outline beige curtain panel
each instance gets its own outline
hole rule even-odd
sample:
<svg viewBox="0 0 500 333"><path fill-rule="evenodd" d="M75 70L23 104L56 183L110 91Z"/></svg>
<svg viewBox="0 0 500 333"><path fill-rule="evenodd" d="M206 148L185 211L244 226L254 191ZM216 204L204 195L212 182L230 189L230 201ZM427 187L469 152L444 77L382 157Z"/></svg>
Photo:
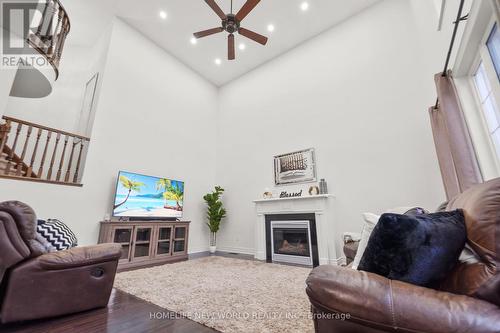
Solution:
<svg viewBox="0 0 500 333"><path fill-rule="evenodd" d="M435 80L439 102L438 107L431 107L429 110L436 149L440 168L446 193L448 200L463 192L473 185L484 182L479 166L476 155L465 119L451 73L450 72L445 76L440 73L435 75Z"/></svg>
<svg viewBox="0 0 500 333"><path fill-rule="evenodd" d="M490 0L494 9L496 16L497 16L497 20L500 21L500 0Z"/></svg>

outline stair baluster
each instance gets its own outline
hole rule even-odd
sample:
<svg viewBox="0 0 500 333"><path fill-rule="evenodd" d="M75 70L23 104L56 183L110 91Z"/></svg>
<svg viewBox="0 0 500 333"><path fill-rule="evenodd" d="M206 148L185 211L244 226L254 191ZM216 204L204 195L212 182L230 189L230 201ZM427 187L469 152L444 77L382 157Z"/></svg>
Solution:
<svg viewBox="0 0 500 333"><path fill-rule="evenodd" d="M38 148L40 140L42 134L42 130L43 129L39 128L37 133L35 146L33 150L31 161L30 160L30 165L26 173L26 177L31 177L33 174L33 169L35 161Z"/></svg>
<svg viewBox="0 0 500 333"><path fill-rule="evenodd" d="M16 176L21 176L22 171L23 167L23 162L25 158L28 145L31 135L33 128L32 126L29 126L26 138L21 155L20 160L18 160L17 167Z"/></svg>
<svg viewBox="0 0 500 333"><path fill-rule="evenodd" d="M51 159L50 165L47 177L48 180L51 180L56 156L58 145L60 141L61 135L59 132L57 135L55 144L53 152Z"/></svg>
<svg viewBox="0 0 500 333"><path fill-rule="evenodd" d="M45 147L42 156L39 169L37 174L38 176L38 178L42 178L43 174L43 171L47 153L51 138L52 134L53 133L49 131L48 133L47 131L47 137Z"/></svg>
<svg viewBox="0 0 500 333"><path fill-rule="evenodd" d="M14 156L14 152L17 146L18 141L20 133L22 129L23 125L20 123L19 123L16 130L16 133L13 145L7 159L8 159L4 174L9 176Z"/></svg>
<svg viewBox="0 0 500 333"><path fill-rule="evenodd" d="M85 141L81 140L79 153L76 167L74 175L73 180L74 183L78 183L78 180L80 168L81 162L82 154L84 147L84 142Z"/></svg>
<svg viewBox="0 0 500 333"><path fill-rule="evenodd" d="M60 181L61 176L65 158L67 145L69 140L69 136L67 134L64 141L64 144L63 149L61 157L57 174L56 179L56 181Z"/></svg>
<svg viewBox="0 0 500 333"><path fill-rule="evenodd" d="M0 158L4 152L4 148L8 140L8 138L11 128L11 121L9 120L7 120L5 124L1 125L0 126Z"/></svg>
<svg viewBox="0 0 500 333"><path fill-rule="evenodd" d="M76 145L78 145L78 142L77 142L73 139L72 147L69 160L65 177L65 182L68 182L69 180L72 166L74 153Z"/></svg>

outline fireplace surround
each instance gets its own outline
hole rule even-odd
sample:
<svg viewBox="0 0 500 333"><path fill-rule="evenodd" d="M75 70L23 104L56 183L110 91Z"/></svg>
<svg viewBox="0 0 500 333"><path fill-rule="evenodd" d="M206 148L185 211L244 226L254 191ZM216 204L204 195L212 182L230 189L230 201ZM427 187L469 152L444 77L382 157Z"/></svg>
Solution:
<svg viewBox="0 0 500 333"><path fill-rule="evenodd" d="M266 215L265 219L266 223L266 258L267 262L277 262L317 267L319 263L315 214L275 214L271 215Z"/></svg>
<svg viewBox="0 0 500 333"><path fill-rule="evenodd" d="M270 237L271 228L267 226L266 218L268 221L270 216L286 217L284 221L275 220L283 223L289 221L293 222L302 221L314 222L315 227L311 228L311 244L316 238L317 257L320 265L328 264L339 265L344 263L342 256L337 256L337 248L341 246L340 241L341 237L337 235L335 230L334 205L334 196L330 195L313 195L293 198L275 198L254 200L256 210L255 237L255 259L265 261L272 261L272 247L269 246L267 241ZM298 250L294 246L302 247L302 243L295 240L295 244L293 244L294 239L292 239L292 245L288 239L288 245L283 248L283 243L276 251L279 256L282 252ZM300 215L300 218L290 219L290 215ZM289 231L286 237L290 238L296 238ZM314 254L314 246L311 245L311 254ZM270 259L267 257L270 253ZM307 218L303 217L308 214Z"/></svg>

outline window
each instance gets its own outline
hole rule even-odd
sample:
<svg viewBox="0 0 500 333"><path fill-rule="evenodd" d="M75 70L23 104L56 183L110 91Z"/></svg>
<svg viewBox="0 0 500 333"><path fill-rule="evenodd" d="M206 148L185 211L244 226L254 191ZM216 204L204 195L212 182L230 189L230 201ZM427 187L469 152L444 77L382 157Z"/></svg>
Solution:
<svg viewBox="0 0 500 333"><path fill-rule="evenodd" d="M470 134L481 170L485 180L500 177L500 132L499 128L500 118L499 114L500 106L500 22L495 14L492 1L471 1L471 6L469 18L465 24L463 35L453 67L453 75L456 87L463 109Z"/></svg>
<svg viewBox="0 0 500 333"><path fill-rule="evenodd" d="M481 62L474 76L474 80L482 110L487 124L489 133L495 146L497 154L500 158L500 113L496 101L495 102L493 91L490 83L487 77L485 68L483 63Z"/></svg>
<svg viewBox="0 0 500 333"><path fill-rule="evenodd" d="M500 31L498 30L498 26L496 23L487 41L487 47L497 74L497 76L500 80Z"/></svg>

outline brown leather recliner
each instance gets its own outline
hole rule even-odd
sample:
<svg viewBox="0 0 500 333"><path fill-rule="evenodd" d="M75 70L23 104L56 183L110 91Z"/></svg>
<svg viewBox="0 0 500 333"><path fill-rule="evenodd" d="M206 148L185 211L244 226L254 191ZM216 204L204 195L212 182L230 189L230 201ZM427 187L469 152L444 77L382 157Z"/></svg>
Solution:
<svg viewBox="0 0 500 333"><path fill-rule="evenodd" d="M322 266L313 270L307 280L307 293L311 302L316 332L356 333L369 332L400 332L443 333L454 332L483 333L500 332L500 178L471 188L448 203L447 210L464 209L468 238L468 244L476 253L478 257L474 261L460 262L442 284L440 290L435 290L391 280L375 274L336 266Z"/></svg>
<svg viewBox="0 0 500 333"><path fill-rule="evenodd" d="M37 221L34 211L28 206L19 202L12 201L0 203L0 318L2 323L6 323L50 317L73 313L106 306L110 296L121 250L121 246L117 244L105 244L87 247L76 247L70 250L48 253L37 239L36 227Z"/></svg>

